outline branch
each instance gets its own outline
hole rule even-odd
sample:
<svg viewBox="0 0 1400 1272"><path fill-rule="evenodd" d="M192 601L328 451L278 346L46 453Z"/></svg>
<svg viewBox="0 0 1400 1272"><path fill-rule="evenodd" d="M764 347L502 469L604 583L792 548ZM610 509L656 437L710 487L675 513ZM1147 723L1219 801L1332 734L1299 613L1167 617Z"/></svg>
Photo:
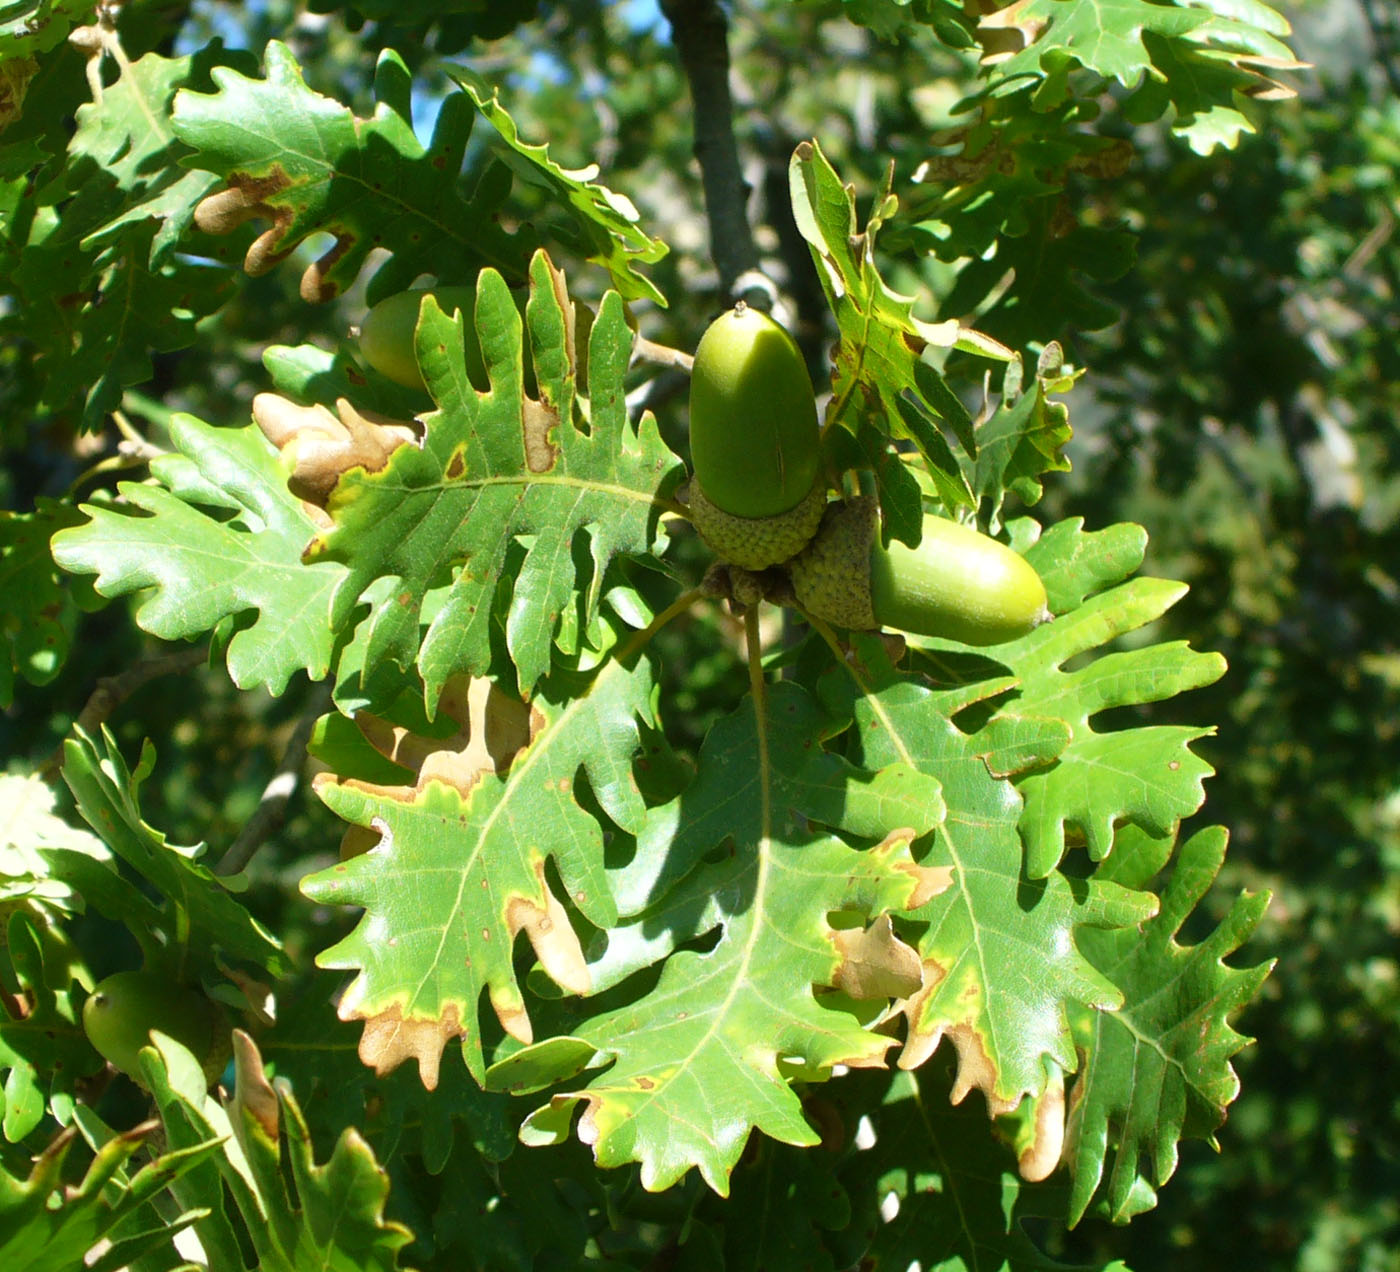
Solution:
<svg viewBox="0 0 1400 1272"><path fill-rule="evenodd" d="M200 646L142 660L114 676L100 678L72 727L92 736L122 703L152 680L171 674L180 674L204 664L208 656L207 648ZM57 775L63 760L63 742L44 765L43 774L46 780Z"/></svg>
<svg viewBox="0 0 1400 1272"><path fill-rule="evenodd" d="M215 868L215 873L222 876L237 874L246 867L259 848L285 824L288 805L298 786L305 763L308 744L315 724L331 704L330 685L321 685L287 743L275 774L265 787L258 806Z"/></svg>
<svg viewBox="0 0 1400 1272"><path fill-rule="evenodd" d="M718 270L722 294L733 300L743 299L765 310L771 309L776 290L759 269L759 257L745 209L750 189L744 179L733 129L733 104L729 86L730 61L727 39L727 20L717 0L661 0L660 9L670 23L677 52L689 84L694 108L694 153L700 165L713 259Z"/></svg>
<svg viewBox="0 0 1400 1272"><path fill-rule="evenodd" d="M1393 92L1400 94L1400 58L1397 54L1396 41L1392 17L1388 15L1383 16L1373 0L1361 0L1360 6L1371 33L1378 60Z"/></svg>

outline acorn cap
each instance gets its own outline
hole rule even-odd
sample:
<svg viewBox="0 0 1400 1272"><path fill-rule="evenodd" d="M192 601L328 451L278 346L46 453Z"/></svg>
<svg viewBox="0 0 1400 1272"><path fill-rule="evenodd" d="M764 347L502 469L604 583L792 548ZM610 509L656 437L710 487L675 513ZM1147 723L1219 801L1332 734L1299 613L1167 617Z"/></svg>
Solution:
<svg viewBox="0 0 1400 1272"><path fill-rule="evenodd" d="M692 479L689 489L690 518L704 541L722 560L749 570L759 570L788 561L808 544L821 522L826 504L826 491L823 481L816 481L806 496L794 508L770 517L740 517L716 507L706 496L698 481Z"/></svg>
<svg viewBox="0 0 1400 1272"><path fill-rule="evenodd" d="M828 504L819 529L809 545L787 565L799 606L810 614L839 626L861 631L878 627L872 604L870 585L870 560L878 529L878 508L874 496L861 496L846 502Z"/></svg>

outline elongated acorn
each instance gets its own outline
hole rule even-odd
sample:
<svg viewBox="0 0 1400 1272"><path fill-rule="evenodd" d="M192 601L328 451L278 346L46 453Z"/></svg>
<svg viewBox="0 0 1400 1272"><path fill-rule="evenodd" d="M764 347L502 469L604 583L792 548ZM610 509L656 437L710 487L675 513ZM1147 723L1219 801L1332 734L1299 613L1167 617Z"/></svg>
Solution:
<svg viewBox="0 0 1400 1272"><path fill-rule="evenodd" d="M974 645L994 645L1019 638L1050 617L1044 585L1032 566L1012 549L970 528L935 515L924 516L921 543L914 549L894 540L887 548L880 543L878 508L873 497L865 496L843 503L831 503L813 543L787 566L799 604L809 613L840 626L858 630L888 627L909 633L943 637Z"/></svg>
<svg viewBox="0 0 1400 1272"><path fill-rule="evenodd" d="M814 394L802 356L791 336L770 317L741 303L711 323L698 345L692 372L690 399L690 436L694 475L690 488L690 515L701 536L723 560L756 571L785 561L801 550L815 533L825 506L825 485L820 476L819 430Z"/></svg>

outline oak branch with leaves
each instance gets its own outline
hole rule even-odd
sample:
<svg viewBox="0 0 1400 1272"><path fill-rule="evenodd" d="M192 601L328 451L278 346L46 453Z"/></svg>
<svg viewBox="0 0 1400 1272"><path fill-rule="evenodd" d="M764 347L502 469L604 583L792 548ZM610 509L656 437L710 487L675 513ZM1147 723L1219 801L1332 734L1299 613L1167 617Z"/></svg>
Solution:
<svg viewBox="0 0 1400 1272"><path fill-rule="evenodd" d="M1142 3L1129 15L1063 0L1009 7L847 4L848 23L981 49L975 121L916 171L846 179L820 137L797 141L776 174L789 236L754 234L728 82L728 19L716 3L663 4L688 86L716 275L681 267L635 203L539 142L477 54L486 38L531 39L533 6L360 2L358 19L383 42L365 115L307 85L294 41L127 56L119 7L99 13L70 138L14 103L51 101L90 5L41 4L0 22L7 287L33 349L34 407L89 433L117 411L145 470L0 519L0 557L18 618L0 662L0 696L59 675L83 608L163 641L206 642L210 671L262 703L325 687L262 797L277 804L214 870L145 820L143 787L181 762L87 716L60 752L75 825L39 774L13 774L0 870L7 944L0 1250L24 1268L142 1263L176 1240L208 1269L259 1267L554 1267L1051 1267L1022 1220L1128 1219L1153 1203L1185 1138L1211 1139L1236 1093L1233 1019L1268 971L1225 963L1261 919L1265 898L1243 894L1197 945L1177 939L1222 864L1223 830L1179 834L1212 770L1192 748L1211 729L1156 721L1139 710L1220 678L1224 660L1150 635L1184 587L1142 575L1144 530L1032 518L1045 478L1068 468L1070 366L1056 324L1094 314L1093 264L1072 276L1065 244L1099 230L1049 220L1020 184L1038 163L1041 185L1122 156L1082 109L1111 77L1123 85L1128 119L1165 111L1194 150L1233 143L1290 60L1275 15ZM821 427L799 493L816 511L799 544L757 564L715 559L695 532L682 384L704 323L741 295L788 318L783 375L814 372ZM960 522L1029 589L1014 623L890 634L803 603L788 567L832 501L863 497L882 551ZM262 335L239 411L208 419L151 386L151 353L196 352L250 289L280 280L293 329L321 312L355 315L416 285L402 356L422 375L385 376L343 324L289 344ZM212 1082L178 1039L123 1024L122 1083L82 1034L83 1005L100 973L134 971L215 1001L229 1067ZM389 39L391 18L460 50L427 98ZM892 286L938 255L961 264L939 312ZM315 762L313 841L290 843L282 827L306 749ZM123 966L86 946L95 922L120 935ZM296 888L267 899L273 851ZM755 1210L778 1179L788 1218ZM716 284L700 311L685 289ZM1063 283L1062 311L1036 291Z"/></svg>

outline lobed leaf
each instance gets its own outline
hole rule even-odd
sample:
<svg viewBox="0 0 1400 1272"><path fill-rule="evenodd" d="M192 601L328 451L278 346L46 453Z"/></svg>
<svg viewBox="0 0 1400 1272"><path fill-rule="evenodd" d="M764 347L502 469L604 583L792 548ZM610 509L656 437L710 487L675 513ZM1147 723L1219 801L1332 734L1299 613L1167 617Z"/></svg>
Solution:
<svg viewBox="0 0 1400 1272"><path fill-rule="evenodd" d="M1019 51L994 58L998 78L1008 83L1025 74L1052 75L1069 59L1132 90L1147 80L1148 88L1127 102L1130 116L1142 122L1154 117L1169 103L1176 108L1173 130L1184 136L1198 153L1207 154L1218 144L1232 145L1239 131L1254 131L1235 105L1246 94L1273 97L1293 95L1272 77L1275 72L1303 67L1280 37L1291 33L1284 16L1257 0L1247 4L1163 4L1140 0L1020 0L979 20L983 31L1017 31L1025 45ZM1226 133L1217 132L1219 112L1228 112L1238 123Z"/></svg>
<svg viewBox="0 0 1400 1272"><path fill-rule="evenodd" d="M190 228L195 206L214 183L207 174L182 171L177 162L184 150L172 132L169 113L178 88L205 80L216 51L171 60L152 53L124 65L117 81L103 89L101 101L80 105L62 168L39 170L20 214L0 224L0 253L13 259L7 274L24 319L6 324L34 349L44 408L58 412L82 396L81 427L92 432L119 402L125 387L151 378L151 352L176 350L193 343L196 320L218 308L227 295L225 271L178 256L175 249Z"/></svg>
<svg viewBox="0 0 1400 1272"><path fill-rule="evenodd" d="M863 763L873 766L899 762L938 780L949 812L936 833L924 864L952 869L953 885L910 916L924 928L917 947L924 966L923 987L903 1005L910 1025L899 1065L909 1069L923 1064L946 1036L958 1051L958 1069L951 1099L958 1103L974 1088L982 1091L992 1114L1009 1111L1044 1088L1052 1065L1069 1072L1077 1065L1069 1021L1084 1005L1111 1010L1122 1001L1121 992L1088 962L1076 944L1080 930L1097 926L1113 928L1135 924L1156 911L1156 898L1106 881L1075 881L1055 871L1039 881L1025 877L1018 825L1022 804L1011 782L993 776L983 757L988 747L980 736L963 734L952 718L987 691L976 685L940 692L894 670L877 640L861 636L839 692L848 695Z"/></svg>
<svg viewBox="0 0 1400 1272"><path fill-rule="evenodd" d="M532 293L527 312L539 397L524 392L520 318L503 280L488 270L479 284L475 321L492 387L485 395L473 389L463 365L462 327L426 301L417 336L420 367L440 409L429 417L422 446L402 446L377 473L351 469L340 481L327 504L336 525L311 542L306 559L343 561L347 567L333 604L332 622L343 626L373 582L392 577L396 585L378 593L369 615L364 677L389 659L407 667L416 659L430 704L453 674L482 674L490 666L491 625L501 616L522 689L527 693L549 666L552 647L579 605L583 628L595 621L606 567L617 554L660 551L659 513L681 475L679 463L661 439L650 413L635 428L628 422L622 380L632 341L616 293L606 296L590 334L588 416L577 397L560 278L543 252L531 263ZM450 581L450 588L420 642L419 624L429 591ZM499 602L504 563L517 540L528 536L523 560Z"/></svg>
<svg viewBox="0 0 1400 1272"><path fill-rule="evenodd" d="M290 970L280 944L230 892L228 884L195 860L205 846L177 847L141 818L140 787L155 765L155 750L147 741L135 772L128 769L110 733L104 729L102 749L81 731L65 742L63 776L77 802L78 811L112 852L149 884L163 901L157 908L117 874L83 855L55 849L42 850L59 878L69 878L69 870L87 865L79 877L84 897L110 917L127 923L148 952L157 952L156 934L161 933L165 957L193 961L210 969L217 951L255 963L270 978ZM112 878L111 892L100 891L94 880L102 873Z"/></svg>
<svg viewBox="0 0 1400 1272"><path fill-rule="evenodd" d="M572 993L587 993L590 987L580 945L564 906L546 879L546 862L552 862L570 901L589 922L606 927L616 921L616 909L603 871L603 828L579 800L580 773L610 818L634 830L644 815L640 796L631 778L632 757L640 745L638 722L651 720L652 670L644 658L630 666L611 658L587 678L559 673L542 683L527 711L517 700L518 717L503 703L493 719L489 697L473 705L453 686L442 708L464 726L456 739L392 743L398 755L419 751L416 785L386 786L324 774L317 782L318 795L345 821L379 833L372 850L303 880L302 890L315 901L364 906L366 916L349 936L317 957L321 966L358 970L340 1005L341 1017L365 1021L360 1057L382 1073L415 1056L426 1087L435 1087L442 1049L460 1036L468 1067L479 1078L485 1069L477 1009L484 991L505 1030L527 1042L533 1031L513 965L513 942L525 930L547 973Z"/></svg>
<svg viewBox="0 0 1400 1272"><path fill-rule="evenodd" d="M1114 826L1128 820L1153 833L1167 833L1204 802L1203 779L1214 770L1190 751L1190 743L1214 730L1156 724L1099 733L1090 726L1091 717L1108 709L1162 700L1218 680L1226 668L1220 655L1196 653L1182 641L1108 654L1072 672L1062 670L1067 662L1160 616L1186 592L1184 585L1153 579L1138 579L1092 597L1071 612L1041 626L1003 653L1003 659L1021 678L1020 693L1010 710L1061 719L1070 727L1071 741L1049 767L1022 776L1017 783L1026 803L1020 824L1026 843L1028 871L1033 879L1047 876L1065 851L1067 825L1081 832L1092 860L1100 860L1111 850Z"/></svg>
<svg viewBox="0 0 1400 1272"><path fill-rule="evenodd" d="M35 686L49 683L57 676L67 659L78 617L78 607L55 566L49 550L49 537L58 529L79 523L75 508L48 499L41 500L33 513L0 512L0 595L6 599L0 625L6 651L0 658L0 709L12 705L16 674Z"/></svg>
<svg viewBox="0 0 1400 1272"><path fill-rule="evenodd" d="M905 1268L915 1264L929 1272L1072 1272L1128 1272L1120 1261L1069 1264L1049 1255L1030 1234L1044 1231L1044 1220L1063 1214L1064 1188L1043 1184L1029 1185L1016 1177L1008 1151L988 1135L979 1109L949 1107L950 1066L933 1064L913 1073L859 1075L872 1141L847 1153L835 1172L845 1192L856 1199L856 1213L847 1233L846 1268L862 1258L875 1267Z"/></svg>
<svg viewBox="0 0 1400 1272"><path fill-rule="evenodd" d="M1062 338L1072 330L1096 330L1112 323L1119 312L1096 289L1121 277L1133 263L1135 237L1122 225L1098 223L1086 183L1119 178L1135 156L1131 143L1120 137L1106 137L1086 126L1100 108L1068 93L1063 73L1039 79L1000 81L959 103L955 113L969 122L938 133L901 196L902 209L885 230L885 250L926 253L957 268L955 282L939 302L943 314L976 313L1003 340L1017 347L1044 343L1047 334Z"/></svg>
<svg viewBox="0 0 1400 1272"><path fill-rule="evenodd" d="M548 144L529 144L520 137L517 124L499 100L499 90L469 68L450 65L448 71L498 133L504 145L505 162L525 181L546 187L555 206L570 210L590 260L608 269L613 285L626 300L647 299L664 308L668 302L663 294L635 266L653 263L668 254L667 245L642 231L638 211L629 199L592 180L598 173L597 164L578 170L567 170L550 158Z"/></svg>
<svg viewBox="0 0 1400 1272"><path fill-rule="evenodd" d="M222 1105L207 1095L198 1065L187 1051L163 1036L142 1053L143 1071L172 1145L216 1138L222 1150L210 1159L202 1175L191 1176L192 1191L204 1200L206 1214L194 1227L213 1267L243 1267L241 1240L250 1244L262 1272L297 1272L312 1267L330 1272L391 1272L412 1235L403 1225L383 1218L390 1180L357 1130L347 1129L338 1139L329 1159L318 1165L301 1110L288 1088L273 1089L255 1044L242 1031L234 1031L235 1091Z"/></svg>
<svg viewBox="0 0 1400 1272"><path fill-rule="evenodd" d="M677 800L654 811L638 838L638 870L659 894L670 876L697 867L715 898L719 940L708 953L682 950L669 956L654 987L626 1005L587 1020L576 1029L581 1045L609 1067L582 1086L564 1091L528 1118L520 1134L527 1144L565 1139L574 1103L587 1106L578 1133L604 1168L639 1161L644 1188L667 1188L694 1166L721 1196L752 1129L793 1145L818 1141L784 1075L784 1063L817 1077L837 1065L880 1065L893 1039L869 1031L842 1005L857 995L880 1000L892 992L882 984L867 989L831 917L838 911L865 925L885 914L915 907L948 883L944 873L915 864L909 844L938 825L944 814L937 783L899 766L863 773L821 748L823 719L804 691L781 682L716 725L705 742L695 782ZM559 1069L549 1074L542 1047L515 1056L492 1075L509 1084L526 1058L535 1060L534 1085L573 1078L586 1051L558 1050ZM727 854L714 866L698 863L718 847ZM831 997L818 991L845 986L847 993Z"/></svg>
<svg viewBox="0 0 1400 1272"><path fill-rule="evenodd" d="M49 1272L53 1269L87 1267L103 1272L121 1268L190 1225L198 1213L189 1211L157 1226L155 1232L99 1250L99 1245L157 1194L208 1159L219 1147L210 1139L158 1155L128 1180L121 1169L146 1143L156 1124L148 1122L110 1139L100 1149L76 1186L66 1186L63 1169L77 1132L71 1128L60 1133L38 1157L28 1179L16 1179L0 1168L0 1255L14 1272Z"/></svg>
<svg viewBox="0 0 1400 1272"><path fill-rule="evenodd" d="M1084 1022L1085 1064L1071 1091L1066 1157L1073 1177L1068 1216L1076 1223L1099 1195L1112 1219L1123 1223L1142 1207L1143 1185L1160 1188L1175 1171L1179 1140L1192 1137L1214 1143L1213 1134L1240 1089L1230 1059L1251 1041L1231 1028L1229 1017L1253 999L1275 960L1238 970L1223 962L1248 939L1262 919L1269 900L1268 893L1238 896L1215 929L1196 945L1181 946L1176 939L1218 874L1228 838L1219 827L1198 832L1181 846L1157 916L1140 930L1085 933L1084 950L1093 963L1123 991L1125 1000L1119 1013L1098 1013Z"/></svg>
<svg viewBox="0 0 1400 1272"><path fill-rule="evenodd" d="M289 492L275 451L254 425L231 429L213 427L188 415L175 415L170 434L180 454L153 460L152 470L161 485L122 483L118 488L125 503L141 511L137 515L115 506L82 505L89 522L53 536L54 559L69 572L96 573L96 591L109 597L149 589L134 615L141 629L167 640L190 638L212 630L225 619L256 611L253 621L234 634L227 651L229 674L242 689L262 684L279 696L293 673L302 669L314 681L327 675L336 637L329 620L332 598L347 572L332 562L303 563L302 551L317 527L299 500ZM233 511L231 519L217 515L219 509Z"/></svg>
<svg viewBox="0 0 1400 1272"><path fill-rule="evenodd" d="M0 980L7 1001L0 1003L0 1075L4 1076L2 1130L7 1141L18 1142L35 1130L50 1110L64 1122L70 1119L77 1083L102 1065L82 1031L74 982L87 979L87 972L66 940L33 911L13 908L0 904L0 918L4 918L4 975Z"/></svg>
<svg viewBox="0 0 1400 1272"><path fill-rule="evenodd" d="M815 141L798 145L788 170L794 216L811 252L840 332L826 427L838 422L849 431L875 474L888 534L915 544L923 512L917 482L888 442L913 441L941 501L950 511L975 505L974 495L940 426L948 428L969 455L977 453L971 418L938 371L922 358L925 350L959 348L1007 362L1014 354L989 338L950 322L934 325L913 317L914 298L896 293L883 281L873 259L875 240L884 221L896 211L897 201L887 190L876 199L876 211L858 234L853 189L844 186Z"/></svg>

